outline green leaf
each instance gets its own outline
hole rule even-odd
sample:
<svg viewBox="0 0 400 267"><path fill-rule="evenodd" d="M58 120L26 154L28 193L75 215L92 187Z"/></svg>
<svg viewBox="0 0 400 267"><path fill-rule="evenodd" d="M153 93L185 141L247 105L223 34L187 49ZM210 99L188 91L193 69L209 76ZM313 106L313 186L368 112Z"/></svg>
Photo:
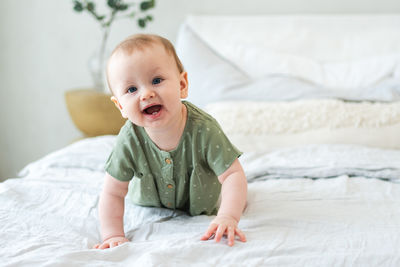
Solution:
<svg viewBox="0 0 400 267"><path fill-rule="evenodd" d="M117 6L117 10L122 11L127 10L129 6L126 4L121 4Z"/></svg>
<svg viewBox="0 0 400 267"><path fill-rule="evenodd" d="M79 12L83 11L84 8L83 7L82 3L78 1L74 1L74 5L73 9L77 12Z"/></svg>
<svg viewBox="0 0 400 267"><path fill-rule="evenodd" d="M107 0L107 5L111 8L116 9L118 4L120 0Z"/></svg>
<svg viewBox="0 0 400 267"><path fill-rule="evenodd" d="M145 1L141 2L140 7L141 11L145 11L147 10L155 7L155 0L150 0L152 1Z"/></svg>
<svg viewBox="0 0 400 267"><path fill-rule="evenodd" d="M146 27L146 23L145 19L138 19L138 23L139 27L144 28Z"/></svg>
<svg viewBox="0 0 400 267"><path fill-rule="evenodd" d="M87 10L92 11L96 10L95 9L95 4L92 2L88 2L87 7L86 5Z"/></svg>
<svg viewBox="0 0 400 267"><path fill-rule="evenodd" d="M152 21L153 19L153 17L151 15L147 15L145 19L148 21Z"/></svg>
<svg viewBox="0 0 400 267"><path fill-rule="evenodd" d="M147 1L143 1L145 2L141 2L140 7L141 10L144 11L149 10L147 9L151 8L151 3Z"/></svg>

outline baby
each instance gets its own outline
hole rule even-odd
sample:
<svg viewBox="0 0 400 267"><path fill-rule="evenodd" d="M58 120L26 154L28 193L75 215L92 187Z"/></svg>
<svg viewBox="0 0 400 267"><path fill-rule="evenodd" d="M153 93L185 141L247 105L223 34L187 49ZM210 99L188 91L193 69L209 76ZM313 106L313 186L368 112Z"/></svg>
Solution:
<svg viewBox="0 0 400 267"><path fill-rule="evenodd" d="M114 148L106 163L106 171L104 184L99 203L99 209L102 243L93 247L97 249L111 248L130 241L125 237L123 224L124 206L124 199L127 194L133 202L138 205L184 210L193 216L203 214L216 215L200 240L209 240L213 235L217 243L226 234L229 246L233 246L236 235L242 242L246 241L245 235L237 226L246 203L247 191L247 183L244 172L237 158L242 154L229 141L216 121L209 115L189 102L180 100L188 97L188 78L172 44L166 39L156 35L138 34L129 37L117 46L111 54L107 67L107 77L109 86L113 94L111 98L120 111L123 117L128 119L120 131Z"/></svg>

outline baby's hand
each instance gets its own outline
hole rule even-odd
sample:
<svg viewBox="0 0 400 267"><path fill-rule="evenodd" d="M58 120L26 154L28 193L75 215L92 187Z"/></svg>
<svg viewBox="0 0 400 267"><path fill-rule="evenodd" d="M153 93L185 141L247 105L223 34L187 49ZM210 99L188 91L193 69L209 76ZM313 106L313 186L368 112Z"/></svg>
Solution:
<svg viewBox="0 0 400 267"><path fill-rule="evenodd" d="M129 240L124 237L120 236L116 236L118 237L113 237L106 239L103 243L94 245L93 248L94 249L103 249L112 248L120 245L126 242L129 242Z"/></svg>
<svg viewBox="0 0 400 267"><path fill-rule="evenodd" d="M239 236L239 237L242 242L246 242L246 238L242 231L238 229L237 224L238 226L238 222L233 218L229 216L221 215L215 218L210 224L210 225L205 233L201 238L201 240L209 240L214 234L215 236L215 241L218 242L220 241L223 235L227 235L228 240L228 244L229 246L233 246L235 237L235 235Z"/></svg>

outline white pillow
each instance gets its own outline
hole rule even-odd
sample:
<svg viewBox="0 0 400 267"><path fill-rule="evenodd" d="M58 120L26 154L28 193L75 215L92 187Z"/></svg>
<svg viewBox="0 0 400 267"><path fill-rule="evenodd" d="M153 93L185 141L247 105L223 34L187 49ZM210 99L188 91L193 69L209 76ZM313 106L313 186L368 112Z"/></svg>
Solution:
<svg viewBox="0 0 400 267"><path fill-rule="evenodd" d="M227 135L238 148L244 151L266 151L288 146L325 143L332 144L355 144L386 148L400 149L400 102L387 103L353 102L346 102L338 100L300 100L289 102L247 102L243 101L233 102L223 102L208 104L205 110L217 120Z"/></svg>
<svg viewBox="0 0 400 267"><path fill-rule="evenodd" d="M176 44L177 52L188 74L189 84L189 101L201 107L209 103L228 100L267 101L281 101L316 98L332 98L361 101L400 101L400 67L398 58L387 55L400 50L400 37L392 33L394 26L386 27L388 23L400 20L400 16L374 16L370 17L366 15L354 20L351 37L358 45L363 44L355 50L354 45L336 47L333 39L323 39L324 31L331 26L337 29L344 27L343 23L354 18L352 16L324 17L312 16L298 17L294 16L228 17L191 16L185 21L180 30ZM341 84L331 88L332 83L324 80L332 78L338 78L345 75L343 79L360 86L350 90ZM371 24L381 21L370 29L371 35L353 34L362 21ZM229 54L226 46L240 47L242 52L247 54L242 56L238 53ZM314 50L307 45L296 46L291 42L295 39L298 43L315 40ZM290 60L283 59L281 50L287 45L285 49L294 55ZM300 38L294 29L299 27L307 33L307 28L313 29ZM306 62L327 61L325 65L315 65L318 72ZM293 73L306 71L309 78L302 80L301 76ZM338 37L349 34L336 31L334 36ZM381 36L393 36L383 43ZM282 71L271 70L271 66L275 68L283 68ZM285 34L281 34L280 28L286 28ZM279 63L273 63L272 57L276 58ZM350 60L349 55L359 55ZM261 74L253 75L257 72L266 74L258 78ZM272 53L273 47L277 48L276 53ZM332 56L338 60L327 60ZM286 72L285 68L295 68ZM262 49L263 46L268 46L268 49ZM304 61L300 58L311 58ZM237 59L245 61L241 64ZM364 73L360 76L358 70ZM385 27L385 31L378 31ZM323 24L312 23L317 21ZM338 27L337 22L342 22ZM317 41L322 38L323 42ZM300 26L295 25L300 22Z"/></svg>
<svg viewBox="0 0 400 267"><path fill-rule="evenodd" d="M210 102L227 101L283 101L305 99L328 99L328 98L349 100L354 101L400 101L400 79L393 77L388 77L377 83L367 87L358 88L352 90L340 89L331 90L322 86L320 86L292 77L284 75L269 75L246 83L223 88L220 94L217 98L210 98Z"/></svg>
<svg viewBox="0 0 400 267"><path fill-rule="evenodd" d="M202 108L211 101L220 99L225 89L236 85L245 83L251 81L245 73L217 54L209 47L192 31L188 25L185 24L181 26L177 41L176 48L177 53L185 69L188 73L189 89L189 93L188 100Z"/></svg>
<svg viewBox="0 0 400 267"><path fill-rule="evenodd" d="M369 86L389 76L397 75L400 69L400 37L399 33L400 21L400 15L284 15L280 16L254 16L250 17L232 16L189 16L186 23L211 49L255 79L271 74L283 74L291 76L334 89L339 88L351 89Z"/></svg>

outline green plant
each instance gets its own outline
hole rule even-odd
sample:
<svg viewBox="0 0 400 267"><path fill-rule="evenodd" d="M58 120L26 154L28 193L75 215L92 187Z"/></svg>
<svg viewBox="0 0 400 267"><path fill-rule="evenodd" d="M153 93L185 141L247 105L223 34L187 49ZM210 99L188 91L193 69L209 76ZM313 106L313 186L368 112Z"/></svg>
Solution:
<svg viewBox="0 0 400 267"><path fill-rule="evenodd" d="M134 18L137 13L144 13L150 9L155 7L155 0L146 0L139 3L133 2L125 2L122 0L106 0L109 9L109 13L105 15L100 15L96 9L96 5L94 1L80 0L73 0L74 7L72 8L77 12L81 12L86 11L92 15L99 22L103 28L109 28L114 20L117 18L117 13L124 13L122 17ZM152 21L153 17L150 15L143 15L136 19L140 28L145 28L148 21Z"/></svg>
<svg viewBox="0 0 400 267"><path fill-rule="evenodd" d="M147 13L147 11L155 7L155 0L143 0L135 2L127 2L123 0L105 0L108 13L106 14L100 13L97 8L95 1L85 0L73 0L73 10L79 13L86 12L90 14L100 23L103 33L102 39L98 56L98 64L100 68L96 73L92 73L94 77L96 88L102 86L102 68L104 61L106 45L112 23L117 19L123 18L136 19L137 23L140 28L145 28L148 22L153 21L153 16Z"/></svg>

